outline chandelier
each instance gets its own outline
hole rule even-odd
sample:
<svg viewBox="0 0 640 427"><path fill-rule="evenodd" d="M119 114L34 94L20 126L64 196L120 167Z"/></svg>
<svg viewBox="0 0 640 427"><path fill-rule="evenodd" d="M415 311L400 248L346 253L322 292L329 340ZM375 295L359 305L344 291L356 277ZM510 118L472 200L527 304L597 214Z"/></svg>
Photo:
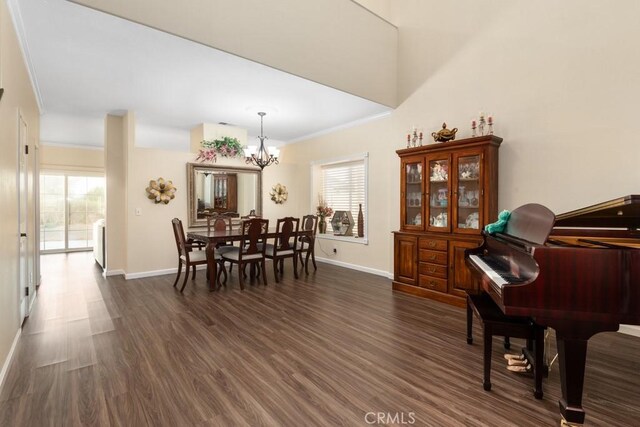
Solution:
<svg viewBox="0 0 640 427"><path fill-rule="evenodd" d="M264 112L258 112L261 122L261 130L259 138L261 144L258 146L248 146L245 151L246 155L246 163L256 165L262 170L267 166L278 163L279 150L275 147L271 147L267 150L263 142L268 138L263 135L263 117L267 114Z"/></svg>

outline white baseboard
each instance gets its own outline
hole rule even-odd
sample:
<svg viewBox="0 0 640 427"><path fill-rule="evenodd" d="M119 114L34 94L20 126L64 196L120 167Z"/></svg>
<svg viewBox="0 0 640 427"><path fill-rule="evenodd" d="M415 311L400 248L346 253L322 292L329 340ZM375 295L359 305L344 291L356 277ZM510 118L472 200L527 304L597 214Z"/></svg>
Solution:
<svg viewBox="0 0 640 427"><path fill-rule="evenodd" d="M124 270L120 269L116 269L118 270L105 270L103 274L104 274L105 277L112 276L120 275L124 275L126 274Z"/></svg>
<svg viewBox="0 0 640 427"><path fill-rule="evenodd" d="M173 274L177 274L177 267L173 268L158 270L149 271L133 273L125 273L124 275L126 280L136 279L150 277L165 275ZM203 270L208 267L205 265L196 266L196 270Z"/></svg>
<svg viewBox="0 0 640 427"><path fill-rule="evenodd" d="M618 332L633 336L640 337L640 326L630 325L623 325L625 324L621 325Z"/></svg>
<svg viewBox="0 0 640 427"><path fill-rule="evenodd" d="M127 273L124 275L126 280L136 279L141 278L157 276L163 275L174 274L177 272L177 268L170 268L166 269L150 271L134 273Z"/></svg>
<svg viewBox="0 0 640 427"><path fill-rule="evenodd" d="M371 268L358 265L330 259L318 257L316 257L316 261L322 262L343 267L372 274L385 277L393 280L393 274L386 271Z"/></svg>
<svg viewBox="0 0 640 427"><path fill-rule="evenodd" d="M12 361L15 349L20 338L22 329L19 328L13 341L12 345L8 354L3 364L2 369L0 372L0 392L4 384L4 381Z"/></svg>
<svg viewBox="0 0 640 427"><path fill-rule="evenodd" d="M393 280L393 274L382 270L374 269L344 262L323 258L316 257L316 261L339 266L376 275L385 277ZM133 273L126 273L121 270L116 270L107 273L108 276L120 274L124 275L125 279L127 280L158 276L164 275L175 274L177 273L177 268L165 269L139 272ZM206 269L207 265L201 265L196 267L197 270L202 270Z"/></svg>
<svg viewBox="0 0 640 427"><path fill-rule="evenodd" d="M28 315L32 312L34 304L35 304L37 297L38 291L36 290L34 290L34 295L30 302L29 308L28 311Z"/></svg>

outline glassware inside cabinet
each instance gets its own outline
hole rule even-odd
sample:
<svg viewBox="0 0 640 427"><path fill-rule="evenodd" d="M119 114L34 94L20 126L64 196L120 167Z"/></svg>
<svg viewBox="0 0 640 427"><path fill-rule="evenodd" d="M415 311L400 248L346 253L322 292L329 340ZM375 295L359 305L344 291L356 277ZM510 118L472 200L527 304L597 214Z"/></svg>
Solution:
<svg viewBox="0 0 640 427"><path fill-rule="evenodd" d="M457 198L458 214L457 223L458 228L475 229L479 229L480 183L480 155L473 155L458 158L458 181Z"/></svg>
<svg viewBox="0 0 640 427"><path fill-rule="evenodd" d="M422 207L422 163L407 163L405 169L405 181L406 185L405 192L405 201L406 211L405 224L412 225L421 225L422 221L421 215Z"/></svg>
<svg viewBox="0 0 640 427"><path fill-rule="evenodd" d="M448 189L449 173L449 160L433 160L429 162L429 192L430 196L429 207L429 225L432 227L448 227L449 187Z"/></svg>

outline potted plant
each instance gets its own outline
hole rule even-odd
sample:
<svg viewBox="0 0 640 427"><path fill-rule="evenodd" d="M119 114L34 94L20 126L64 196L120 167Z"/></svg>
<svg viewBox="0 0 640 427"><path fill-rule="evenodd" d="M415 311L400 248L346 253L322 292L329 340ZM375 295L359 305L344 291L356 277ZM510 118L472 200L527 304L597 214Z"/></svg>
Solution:
<svg viewBox="0 0 640 427"><path fill-rule="evenodd" d="M326 233L327 224L326 221L327 218L333 215L333 209L327 206L326 202L320 194L318 197L318 205L316 210L316 214L318 217L318 225L319 233L323 234Z"/></svg>
<svg viewBox="0 0 640 427"><path fill-rule="evenodd" d="M210 140L204 140L200 142L202 147L199 151L196 161L205 162L207 161L216 162L218 156L232 158L244 156L243 148L237 138L225 136L220 139Z"/></svg>

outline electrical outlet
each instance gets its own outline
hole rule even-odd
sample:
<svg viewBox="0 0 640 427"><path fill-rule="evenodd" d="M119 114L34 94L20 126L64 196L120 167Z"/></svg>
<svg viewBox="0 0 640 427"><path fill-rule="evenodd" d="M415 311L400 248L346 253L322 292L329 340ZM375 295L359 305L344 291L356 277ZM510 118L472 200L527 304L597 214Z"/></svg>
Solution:
<svg viewBox="0 0 640 427"><path fill-rule="evenodd" d="M337 248L334 247L333 249L333 253L336 254L337 254Z"/></svg>

